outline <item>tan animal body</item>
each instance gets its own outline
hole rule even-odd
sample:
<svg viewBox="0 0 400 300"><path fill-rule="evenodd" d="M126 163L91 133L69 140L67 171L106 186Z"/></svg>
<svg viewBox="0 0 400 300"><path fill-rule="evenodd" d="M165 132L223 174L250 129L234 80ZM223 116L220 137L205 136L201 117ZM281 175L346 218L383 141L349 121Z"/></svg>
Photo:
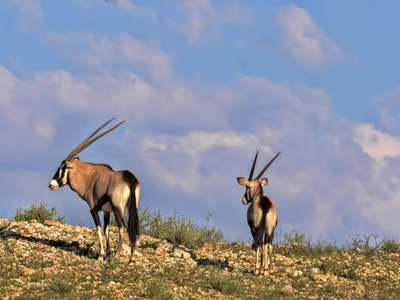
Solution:
<svg viewBox="0 0 400 300"><path fill-rule="evenodd" d="M98 129L70 153L62 162L49 184L49 188L53 191L65 185L69 185L71 189L77 193L89 206L91 214L95 223L100 243L100 251L98 259L102 260L105 255L109 256L111 252L109 240L109 229L110 213L113 212L120 232L120 237L115 257L119 256L127 229L131 246L131 255L130 262L134 257L134 248L136 245L136 238L139 233L138 204L140 193L140 184L137 178L129 171L113 171L110 166L103 164L97 164L82 162L77 158L73 158L79 153L99 138L118 127L122 122L93 139L92 139L95 134L115 118L113 118ZM98 214L101 210L104 214L104 234L106 238L107 247L105 252L102 242L101 224ZM128 208L129 217L128 222L128 226L125 225L124 216L126 208Z"/></svg>
<svg viewBox="0 0 400 300"><path fill-rule="evenodd" d="M252 248L256 250L256 261L255 274L264 275L266 267L268 267L268 273L271 274L272 266L272 243L274 235L274 231L278 223L278 217L275 205L271 198L265 196L262 187L268 185L268 179L264 178L260 179L263 174L272 163L276 159L280 152L273 158L254 180L252 178L257 159L258 153L257 151L253 164L248 181L242 177L237 178L239 185L246 186L246 191L244 196L242 199L242 203L246 205L251 203L247 211L247 221L253 237L253 241Z"/></svg>

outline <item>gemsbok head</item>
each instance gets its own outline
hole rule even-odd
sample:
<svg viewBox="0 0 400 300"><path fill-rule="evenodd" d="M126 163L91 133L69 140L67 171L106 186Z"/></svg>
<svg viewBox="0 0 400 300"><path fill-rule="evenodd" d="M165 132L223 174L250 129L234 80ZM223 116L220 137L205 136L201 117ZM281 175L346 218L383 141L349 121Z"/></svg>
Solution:
<svg viewBox="0 0 400 300"><path fill-rule="evenodd" d="M269 197L265 196L262 187L268 185L268 179L264 178L260 179L264 173L281 152L278 153L264 168L257 176L254 180L253 175L258 155L258 151L257 151L250 173L248 180L242 177L237 178L239 185L246 186L246 191L244 196L242 199L242 203L246 205L250 203L247 212L247 221L253 237L253 241L252 248L256 250L256 261L255 274L264 275L266 267L268 267L268 273L271 274L272 266L272 243L274 235L274 231L278 223L278 217L274 202ZM258 259L260 255L261 260Z"/></svg>
<svg viewBox="0 0 400 300"><path fill-rule="evenodd" d="M61 163L54 176L49 184L49 188L53 191L65 185L69 185L71 189L77 193L89 206L91 214L94 220L100 244L100 252L98 258L101 261L105 255L109 256L111 252L109 240L109 229L110 213L113 212L119 229L120 237L115 257L119 257L120 252L127 228L131 246L131 252L130 263L134 258L134 248L136 245L136 238L139 233L138 204L140 193L140 184L137 178L129 171L113 171L110 166L103 164L97 164L82 162L75 156L94 142L106 134L120 126L124 121L94 138L93 138L98 132L115 118L113 118L95 131L69 154ZM101 225L98 212L103 210L104 216L104 231L107 247L105 253L102 241ZM128 227L125 226L124 215L127 207L129 215L128 221Z"/></svg>

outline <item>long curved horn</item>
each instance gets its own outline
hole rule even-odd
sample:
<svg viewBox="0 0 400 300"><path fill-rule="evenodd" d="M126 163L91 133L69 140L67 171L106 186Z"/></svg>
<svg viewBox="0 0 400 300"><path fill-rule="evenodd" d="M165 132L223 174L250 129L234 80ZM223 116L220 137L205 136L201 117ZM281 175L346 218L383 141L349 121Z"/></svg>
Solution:
<svg viewBox="0 0 400 300"><path fill-rule="evenodd" d="M91 139L94 135L113 120L116 119L115 117L111 119L110 120L100 127L95 131L86 139L79 145L69 154L65 160L68 161L69 161L78 154L91 144L106 134L115 129L123 123L126 121L124 121L118 124L112 128L103 133L92 140Z"/></svg>
<svg viewBox="0 0 400 300"><path fill-rule="evenodd" d="M257 151L252 167L249 177L248 181L251 181L253 176L254 171L257 159L259 151Z"/></svg>
<svg viewBox="0 0 400 300"><path fill-rule="evenodd" d="M259 174L256 178L258 181L260 178L268 168L279 155L282 152L279 152L264 168Z"/></svg>

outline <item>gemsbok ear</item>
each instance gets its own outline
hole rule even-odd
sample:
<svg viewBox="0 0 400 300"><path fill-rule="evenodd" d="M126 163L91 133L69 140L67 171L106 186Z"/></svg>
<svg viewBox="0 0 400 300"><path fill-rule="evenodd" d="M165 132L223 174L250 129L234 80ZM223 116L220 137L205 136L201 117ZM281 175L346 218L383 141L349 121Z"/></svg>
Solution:
<svg viewBox="0 0 400 300"><path fill-rule="evenodd" d="M241 184L243 187L243 185L247 186L249 185L249 181L242 177L238 177L237 180L240 186Z"/></svg>
<svg viewBox="0 0 400 300"><path fill-rule="evenodd" d="M75 164L74 163L69 161L65 161L65 162L67 169L74 169L75 168Z"/></svg>
<svg viewBox="0 0 400 300"><path fill-rule="evenodd" d="M268 184L268 179L266 178L262 178L261 181L261 186L267 186Z"/></svg>

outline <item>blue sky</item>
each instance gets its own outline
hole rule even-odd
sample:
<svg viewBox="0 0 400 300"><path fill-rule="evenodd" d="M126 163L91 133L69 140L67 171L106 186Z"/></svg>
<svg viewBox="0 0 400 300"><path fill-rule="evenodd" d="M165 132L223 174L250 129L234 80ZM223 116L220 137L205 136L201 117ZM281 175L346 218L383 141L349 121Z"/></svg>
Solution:
<svg viewBox="0 0 400 300"><path fill-rule="evenodd" d="M56 206L69 223L89 226L93 223L87 204L67 187L51 192L47 186L57 167L72 149L99 126L114 116L126 123L78 155L82 161L110 164L114 169L129 169L143 183L140 204L168 216L177 211L204 226L209 213L213 215L209 223L222 230L229 241L248 240L250 235L246 220L246 207L240 202L245 189L236 183L237 176L247 177L256 151L260 150L258 171L278 152L283 152L266 173L270 183L263 191L275 201L279 217L278 229L283 232L298 229L315 238L320 235L343 244L351 236L377 234L383 237L399 237L400 195L400 28L397 14L400 4L393 1L354 1L343 3L331 1L182 1L78 0L72 1L0 0L0 181L2 210L0 217L11 218L18 206L27 207L35 201L44 201L50 206Z"/></svg>

